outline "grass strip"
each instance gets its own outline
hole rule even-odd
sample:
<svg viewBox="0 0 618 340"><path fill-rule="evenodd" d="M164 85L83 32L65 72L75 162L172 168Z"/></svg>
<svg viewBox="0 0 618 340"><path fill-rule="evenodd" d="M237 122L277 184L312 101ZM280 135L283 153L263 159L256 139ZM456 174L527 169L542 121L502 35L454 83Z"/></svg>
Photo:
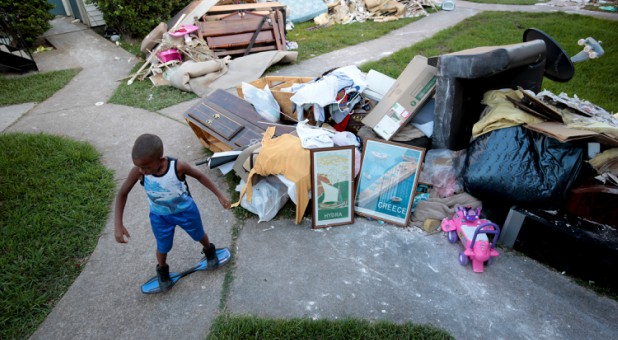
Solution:
<svg viewBox="0 0 618 340"><path fill-rule="evenodd" d="M100 155L91 145L61 137L39 134L3 133L0 138L0 253L0 339L27 338L44 319L79 274L94 248L109 215L114 186L112 172L100 164Z"/></svg>
<svg viewBox="0 0 618 340"><path fill-rule="evenodd" d="M34 73L21 76L14 76L0 75L0 93L3 93L0 97L0 106L13 105L31 102L43 102L65 86L82 70L80 69L68 69L66 70L55 71L40 73Z"/></svg>
<svg viewBox="0 0 618 340"><path fill-rule="evenodd" d="M417 325L410 323L397 324L383 321L375 322L355 319L331 320L312 320L304 318L282 319L269 319L250 316L232 316L222 315L215 320L206 339L346 339L374 339L378 340L393 339L432 339L439 340L454 339L450 334L432 325Z"/></svg>

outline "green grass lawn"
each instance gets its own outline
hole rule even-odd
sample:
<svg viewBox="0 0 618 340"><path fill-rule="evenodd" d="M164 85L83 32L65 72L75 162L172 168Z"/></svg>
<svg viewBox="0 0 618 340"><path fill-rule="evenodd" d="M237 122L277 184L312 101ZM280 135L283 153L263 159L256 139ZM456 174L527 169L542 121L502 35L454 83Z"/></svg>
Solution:
<svg viewBox="0 0 618 340"><path fill-rule="evenodd" d="M211 327L210 333L206 339L329 339L373 339L377 340L400 339L415 339L438 340L455 339L448 333L431 325L416 325L411 323L397 324L385 322L370 322L365 320L347 319L335 321L329 320L314 320L295 318L296 319L277 320L258 318L250 316L219 316Z"/></svg>
<svg viewBox="0 0 618 340"><path fill-rule="evenodd" d="M21 339L29 337L80 273L93 250L108 218L115 185L111 171L100 164L100 155L91 145L59 137L41 134L1 133L0 138L0 250L0 339Z"/></svg>
<svg viewBox="0 0 618 340"><path fill-rule="evenodd" d="M525 29L533 27L543 30L557 41L570 56L574 55L582 49L577 43L580 38L593 37L601 42L606 54L600 58L575 64L575 75L570 81L563 83L555 82L545 78L542 87L558 94L563 91L570 96L576 95L602 107L611 112L618 112L618 101L613 97L618 91L618 67L618 33L617 22L578 15L559 13L483 12L451 28L437 33L434 37L399 51L386 58L362 65L361 69L366 72L373 69L396 78L415 55L435 56L481 46L503 45L521 42Z"/></svg>

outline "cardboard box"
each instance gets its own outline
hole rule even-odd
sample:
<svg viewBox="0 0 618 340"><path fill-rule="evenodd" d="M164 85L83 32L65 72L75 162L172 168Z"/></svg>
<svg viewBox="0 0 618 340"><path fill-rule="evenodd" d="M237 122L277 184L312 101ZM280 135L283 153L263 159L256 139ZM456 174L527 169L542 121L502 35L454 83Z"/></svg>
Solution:
<svg viewBox="0 0 618 340"><path fill-rule="evenodd" d="M381 137L389 141L402 127L406 125L423 106L426 101L434 95L437 78L437 69L427 64L427 58L417 55L412 60L397 79L395 83L384 96L383 98L374 108L361 122L371 128Z"/></svg>
<svg viewBox="0 0 618 340"><path fill-rule="evenodd" d="M550 121L538 123L532 125L526 124L523 126L529 129L538 132L556 139L563 143L585 139L592 139L599 143L615 147L618 147L618 139L606 134L589 130L582 130L571 128L560 122Z"/></svg>
<svg viewBox="0 0 618 340"><path fill-rule="evenodd" d="M315 79L312 77L291 77L271 76L267 76L249 83L258 88L262 89L268 86L275 99L280 105L282 116L282 120L297 122L297 117L293 109L293 104L290 99L295 93L282 91L282 89L288 88L295 84L300 84L309 82ZM242 91L242 86L238 86L237 89L238 96L244 99Z"/></svg>

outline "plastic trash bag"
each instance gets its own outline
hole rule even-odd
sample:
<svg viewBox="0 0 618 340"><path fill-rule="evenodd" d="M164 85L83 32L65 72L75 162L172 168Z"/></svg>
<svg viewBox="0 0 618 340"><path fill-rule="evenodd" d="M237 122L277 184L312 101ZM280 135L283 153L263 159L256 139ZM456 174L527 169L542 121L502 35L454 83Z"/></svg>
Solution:
<svg viewBox="0 0 618 340"><path fill-rule="evenodd" d="M576 180L583 163L584 148L582 143L562 143L555 139L519 126L516 126L493 131L478 138L470 144L463 174L465 190L475 197L483 201L498 201L510 204L531 205L541 208L553 208L558 207L565 202L567 194Z"/></svg>
<svg viewBox="0 0 618 340"><path fill-rule="evenodd" d="M248 83L242 82L242 87L243 97L254 106L255 110L264 118L270 122L278 122L280 119L280 107L267 85L262 90Z"/></svg>
<svg viewBox="0 0 618 340"><path fill-rule="evenodd" d="M462 173L466 157L466 150L454 151L447 149L431 149L426 153L421 174L418 180L423 183L427 183L432 185L437 195L441 198L449 197L464 191L464 187Z"/></svg>
<svg viewBox="0 0 618 340"><path fill-rule="evenodd" d="M269 221L275 217L280 209L286 204L289 198L287 186L280 181L276 176L268 176L266 177L260 177L259 181L252 186L252 200L249 204L247 200L247 195L244 195L241 201L241 206L245 209L259 216L258 223L264 221ZM238 187L242 188L246 184L242 180Z"/></svg>

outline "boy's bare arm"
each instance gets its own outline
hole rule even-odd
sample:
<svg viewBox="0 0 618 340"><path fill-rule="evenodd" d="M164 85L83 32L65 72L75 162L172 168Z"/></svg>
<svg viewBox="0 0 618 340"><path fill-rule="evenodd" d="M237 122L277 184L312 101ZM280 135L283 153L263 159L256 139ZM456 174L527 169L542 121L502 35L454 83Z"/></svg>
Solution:
<svg viewBox="0 0 618 340"><path fill-rule="evenodd" d="M182 161L178 161L178 170L180 175L187 175L192 177L196 179L203 185L211 191L218 199L221 205L226 209L230 208L231 203L226 197L216 186L204 173L193 167L187 163Z"/></svg>
<svg viewBox="0 0 618 340"><path fill-rule="evenodd" d="M115 238L117 242L122 243L127 243L130 236L129 232L124 225L123 220L124 210L129 192L130 192L141 176L138 168L134 167L130 172L127 178L123 183L116 196L115 211L114 219L115 229Z"/></svg>

